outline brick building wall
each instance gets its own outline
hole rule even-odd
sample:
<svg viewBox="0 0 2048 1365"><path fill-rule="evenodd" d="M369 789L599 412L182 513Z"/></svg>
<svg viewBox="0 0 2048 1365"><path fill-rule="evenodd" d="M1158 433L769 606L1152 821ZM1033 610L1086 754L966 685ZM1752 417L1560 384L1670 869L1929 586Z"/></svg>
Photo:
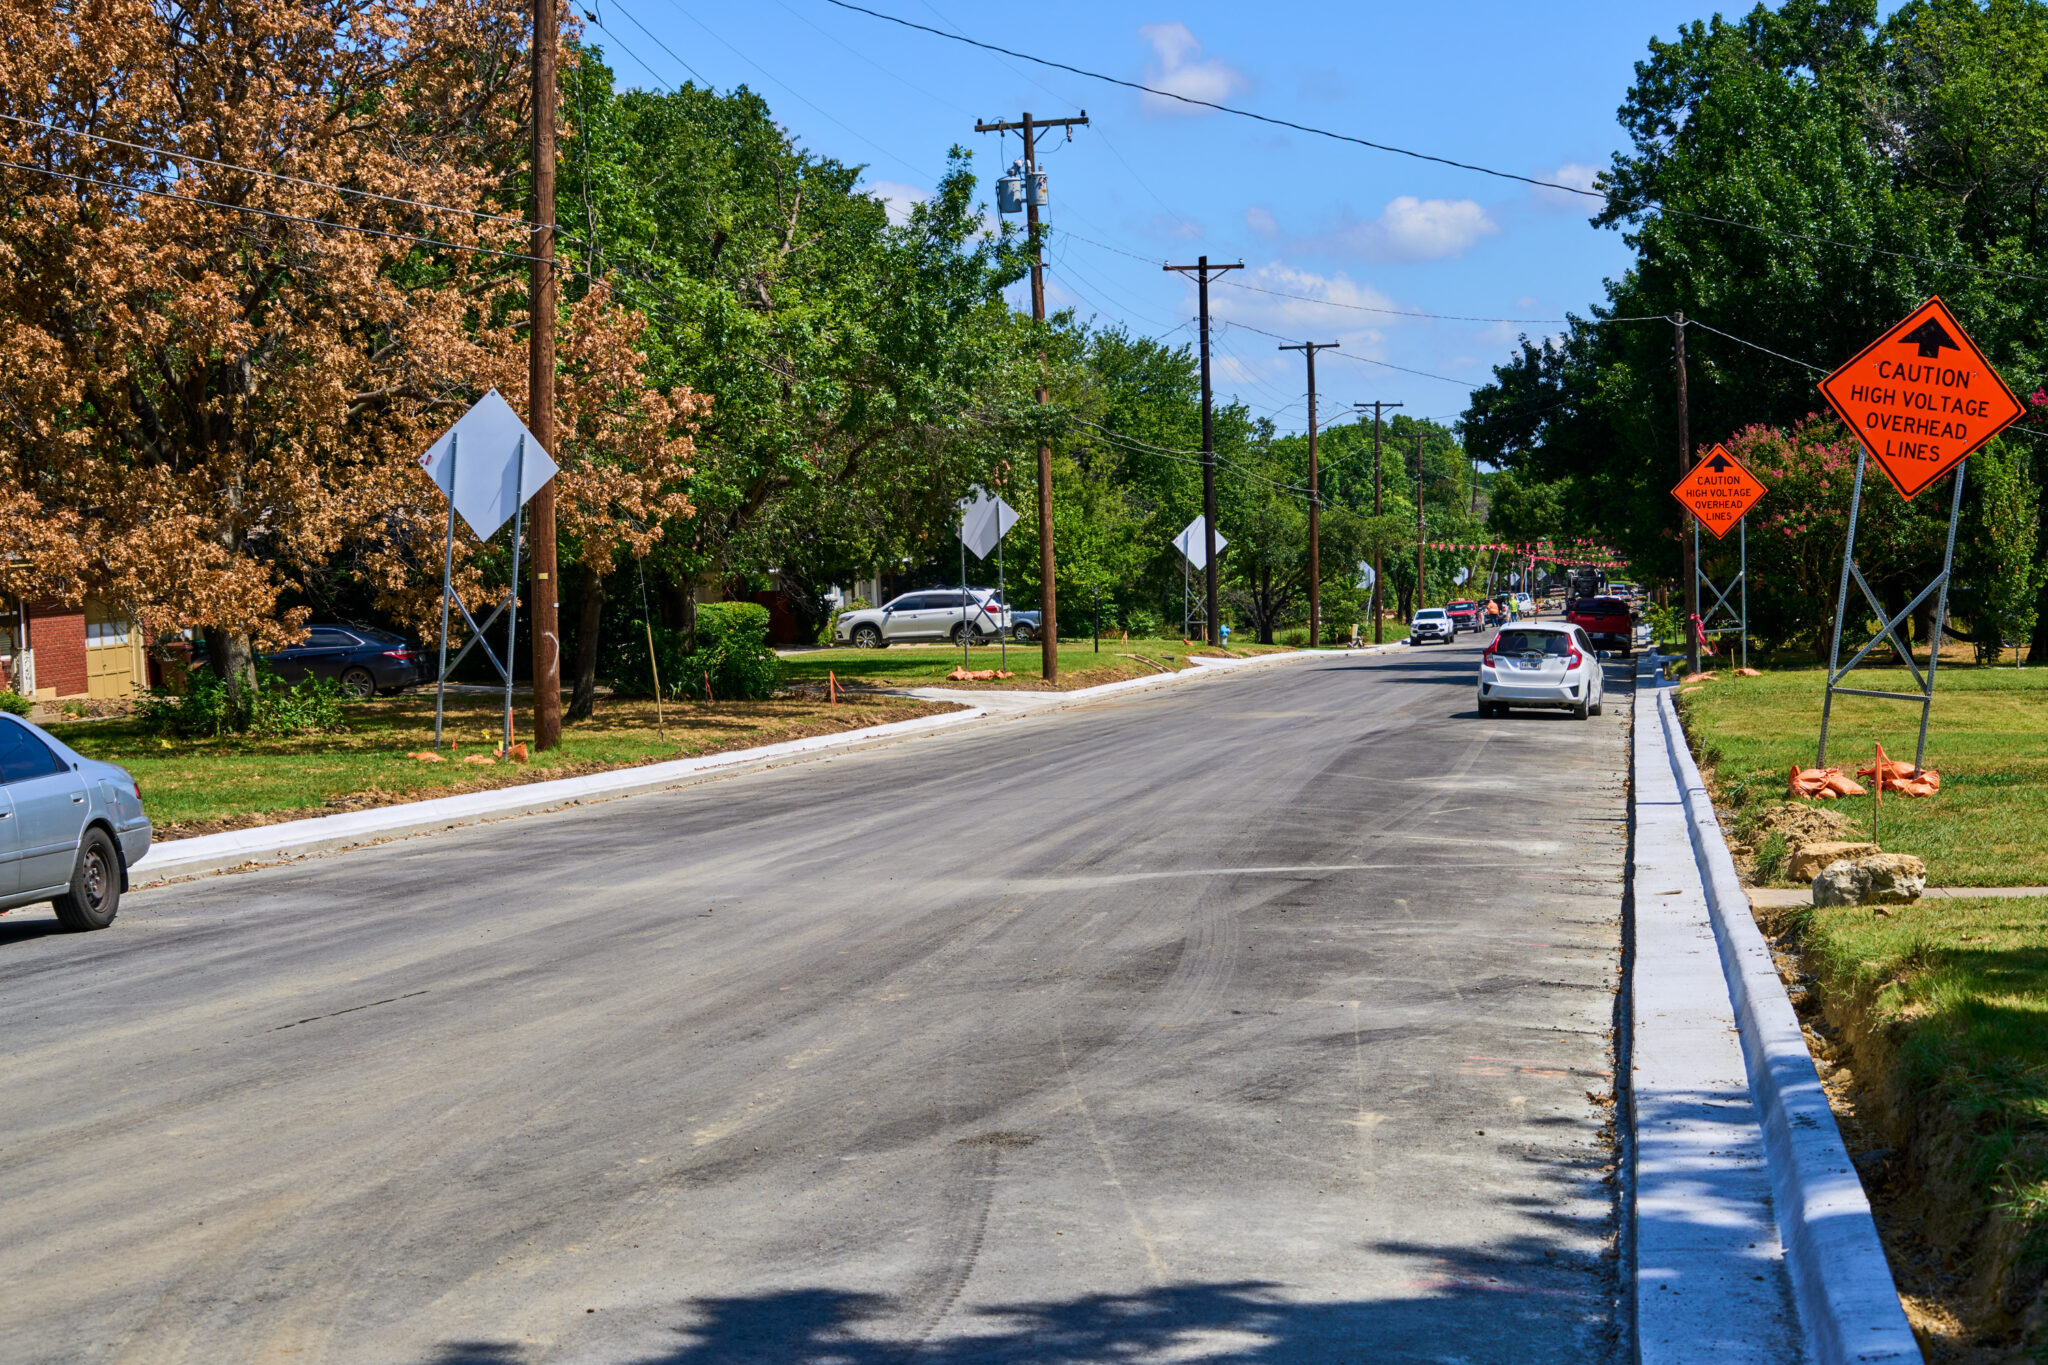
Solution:
<svg viewBox="0 0 2048 1365"><path fill-rule="evenodd" d="M66 607L59 602L49 601L27 606L29 644L35 655L35 681L39 692L50 692L59 697L83 696L89 692L84 611L82 607Z"/></svg>

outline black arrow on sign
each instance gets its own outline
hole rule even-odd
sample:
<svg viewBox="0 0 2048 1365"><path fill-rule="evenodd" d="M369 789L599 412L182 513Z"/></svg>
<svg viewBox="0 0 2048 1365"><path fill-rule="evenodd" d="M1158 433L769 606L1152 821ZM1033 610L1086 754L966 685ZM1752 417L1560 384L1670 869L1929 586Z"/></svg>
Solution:
<svg viewBox="0 0 2048 1365"><path fill-rule="evenodd" d="M1898 339L1898 345L1917 345L1919 358L1936 359L1942 349L1961 350L1959 346L1949 335L1937 319L1930 317L1918 327Z"/></svg>
<svg viewBox="0 0 2048 1365"><path fill-rule="evenodd" d="M1725 456L1717 454L1707 463L1707 468L1718 473L1725 472L1731 467L1731 463Z"/></svg>

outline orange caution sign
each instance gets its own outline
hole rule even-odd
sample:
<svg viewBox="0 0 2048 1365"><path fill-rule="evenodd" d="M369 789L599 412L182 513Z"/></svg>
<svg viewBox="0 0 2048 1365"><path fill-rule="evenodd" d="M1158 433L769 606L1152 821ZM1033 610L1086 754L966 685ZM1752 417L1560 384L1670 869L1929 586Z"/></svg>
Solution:
<svg viewBox="0 0 2048 1365"><path fill-rule="evenodd" d="M1673 495L1717 538L1723 538L1761 498L1766 490L1759 480L1720 445L1716 445L1707 457L1694 466L1672 490Z"/></svg>
<svg viewBox="0 0 2048 1365"><path fill-rule="evenodd" d="M2023 406L1938 297L1931 298L1821 383L1820 390L1868 449L1903 497L1909 499L1955 466L2024 412Z"/></svg>

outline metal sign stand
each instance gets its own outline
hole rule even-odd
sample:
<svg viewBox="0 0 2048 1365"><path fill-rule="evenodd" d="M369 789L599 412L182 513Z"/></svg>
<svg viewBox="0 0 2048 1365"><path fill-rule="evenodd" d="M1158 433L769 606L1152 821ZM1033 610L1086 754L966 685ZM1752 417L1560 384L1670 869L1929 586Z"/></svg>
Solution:
<svg viewBox="0 0 2048 1365"><path fill-rule="evenodd" d="M1916 770L1924 765L1925 747L1942 635L1967 459L1956 465L1943 568L1933 581L1890 619L1853 559L1867 453L1859 449L1852 493L1816 765L1825 768L1832 701L1836 693L1920 702L1921 714L1914 766ZM1838 684L1880 641L1888 639L1913 677L1919 691L1906 693L1843 687ZM1843 626L1852 576L1881 625L1878 632L1844 665L1839 663ZM1896 629L1932 594L1937 594L1928 666L1924 677Z"/></svg>
<svg viewBox="0 0 2048 1365"><path fill-rule="evenodd" d="M503 748L509 753L512 738L513 675L509 664L516 646L516 604L523 525L524 437L520 439L516 480L519 503L515 513L511 585L507 595L479 625L452 585L452 556L455 510L451 497L444 562L443 605L437 684L434 747L438 752L442 743L446 680L472 648L479 647L504 682ZM452 661L446 656L451 603L471 629L471 636ZM500 614L510 610L505 658L502 662L485 637ZM459 454L459 434L450 439L449 485L453 489L455 465Z"/></svg>
<svg viewBox="0 0 2048 1365"><path fill-rule="evenodd" d="M1723 590L1705 573L1701 552L1699 519L1692 516L1693 554L1699 601L1706 603L1711 593L1714 601L1701 612L1700 632L1707 637L1740 632L1740 667L1747 668L1747 588L1746 513L1739 521L1740 568L1736 578ZM1722 611L1727 611L1735 624L1719 626L1712 624ZM1739 608L1732 608L1727 604L1730 594L1737 594Z"/></svg>

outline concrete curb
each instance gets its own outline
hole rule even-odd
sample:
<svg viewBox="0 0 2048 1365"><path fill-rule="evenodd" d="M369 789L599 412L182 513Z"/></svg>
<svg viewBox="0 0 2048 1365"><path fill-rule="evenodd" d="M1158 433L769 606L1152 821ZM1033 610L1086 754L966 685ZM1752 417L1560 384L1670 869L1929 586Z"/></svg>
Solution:
<svg viewBox="0 0 2048 1365"><path fill-rule="evenodd" d="M1669 687L1657 687L1656 706L1678 783L1739 1029L1750 1086L1760 1113L1778 1222L1810 1358L1817 1362L1918 1362L1923 1359L1900 1302L1861 1182L1847 1153L1797 1018L1751 910L1704 784L1681 730Z"/></svg>
<svg viewBox="0 0 2048 1365"><path fill-rule="evenodd" d="M544 812L596 801L689 785L697 781L829 751L844 752L985 719L987 712L971 709L718 754L318 817L156 844L130 870L136 885L149 885L256 864L279 862L486 821Z"/></svg>

